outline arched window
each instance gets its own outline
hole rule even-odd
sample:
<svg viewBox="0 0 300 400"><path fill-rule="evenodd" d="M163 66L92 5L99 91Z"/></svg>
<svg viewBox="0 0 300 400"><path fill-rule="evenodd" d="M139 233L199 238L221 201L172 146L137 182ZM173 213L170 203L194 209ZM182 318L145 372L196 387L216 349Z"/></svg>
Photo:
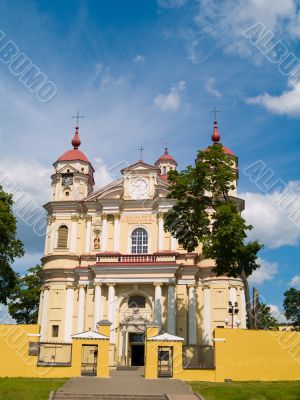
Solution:
<svg viewBox="0 0 300 400"><path fill-rule="evenodd" d="M148 252L148 235L145 229L142 228L138 228L133 231L131 238L132 242L132 249L131 249L133 254L147 254Z"/></svg>
<svg viewBox="0 0 300 400"><path fill-rule="evenodd" d="M136 295L132 295L134 296L130 296L128 300L128 308L145 308L145 298L144 296Z"/></svg>
<svg viewBox="0 0 300 400"><path fill-rule="evenodd" d="M61 225L58 230L58 234L57 247L62 249L63 248L67 248L68 242L68 227L64 225Z"/></svg>

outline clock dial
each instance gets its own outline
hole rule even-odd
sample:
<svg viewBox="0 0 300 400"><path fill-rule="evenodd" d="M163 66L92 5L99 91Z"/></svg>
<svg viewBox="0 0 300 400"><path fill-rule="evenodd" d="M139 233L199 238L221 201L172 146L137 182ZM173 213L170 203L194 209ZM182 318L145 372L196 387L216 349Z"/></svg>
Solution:
<svg viewBox="0 0 300 400"><path fill-rule="evenodd" d="M135 199L143 199L147 198L149 194L149 190L147 182L143 179L141 178L137 178L131 182L131 186L130 193L132 198Z"/></svg>
<svg viewBox="0 0 300 400"><path fill-rule="evenodd" d="M62 177L62 185L64 186L68 186L73 184L73 175L71 174L64 174Z"/></svg>

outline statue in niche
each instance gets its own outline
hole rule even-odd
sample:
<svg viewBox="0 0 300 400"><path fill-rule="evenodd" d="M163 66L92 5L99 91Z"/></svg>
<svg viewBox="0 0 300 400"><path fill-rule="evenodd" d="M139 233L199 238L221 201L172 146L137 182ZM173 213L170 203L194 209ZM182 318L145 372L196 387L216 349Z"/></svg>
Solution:
<svg viewBox="0 0 300 400"><path fill-rule="evenodd" d="M100 230L96 229L94 231L94 248L95 250L99 250L100 248Z"/></svg>

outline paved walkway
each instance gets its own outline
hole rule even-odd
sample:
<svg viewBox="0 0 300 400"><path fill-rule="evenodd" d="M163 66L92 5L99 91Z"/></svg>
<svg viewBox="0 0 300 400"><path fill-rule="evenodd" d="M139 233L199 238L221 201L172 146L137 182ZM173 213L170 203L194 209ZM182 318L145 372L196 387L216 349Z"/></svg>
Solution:
<svg viewBox="0 0 300 400"><path fill-rule="evenodd" d="M191 388L185 383L181 381L166 378L162 379L148 380L143 377L144 372L143 368L134 371L122 370L111 371L111 378L82 377L70 379L58 392L85 394L97 393L106 394L149 394L163 394L190 395L193 393ZM188 399L188 397L183 397L183 399Z"/></svg>

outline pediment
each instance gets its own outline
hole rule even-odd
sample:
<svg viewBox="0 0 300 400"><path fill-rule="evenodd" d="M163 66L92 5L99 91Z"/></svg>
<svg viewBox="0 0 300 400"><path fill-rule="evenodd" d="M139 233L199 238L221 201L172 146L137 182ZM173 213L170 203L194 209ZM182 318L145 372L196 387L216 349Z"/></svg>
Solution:
<svg viewBox="0 0 300 400"><path fill-rule="evenodd" d="M141 173L146 172L151 173L159 171L159 168L156 167L150 164L144 163L143 161L139 161L121 170L121 172L124 176L125 175L132 173Z"/></svg>
<svg viewBox="0 0 300 400"><path fill-rule="evenodd" d="M78 171L77 169L72 166L68 164L64 166L61 169L57 170L56 174L57 173L77 173Z"/></svg>

